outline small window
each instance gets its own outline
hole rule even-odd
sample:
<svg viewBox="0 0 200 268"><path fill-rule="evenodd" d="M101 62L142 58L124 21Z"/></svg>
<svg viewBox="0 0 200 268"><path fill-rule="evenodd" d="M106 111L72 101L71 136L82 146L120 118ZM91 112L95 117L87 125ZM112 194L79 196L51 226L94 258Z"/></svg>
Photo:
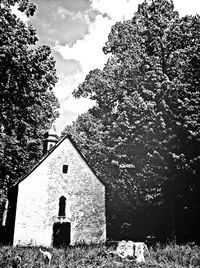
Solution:
<svg viewBox="0 0 200 268"><path fill-rule="evenodd" d="M68 165L63 165L63 173L67 173L68 171Z"/></svg>
<svg viewBox="0 0 200 268"><path fill-rule="evenodd" d="M59 200L59 209L58 216L61 217L65 217L65 212L66 202L66 198L63 196L61 196Z"/></svg>

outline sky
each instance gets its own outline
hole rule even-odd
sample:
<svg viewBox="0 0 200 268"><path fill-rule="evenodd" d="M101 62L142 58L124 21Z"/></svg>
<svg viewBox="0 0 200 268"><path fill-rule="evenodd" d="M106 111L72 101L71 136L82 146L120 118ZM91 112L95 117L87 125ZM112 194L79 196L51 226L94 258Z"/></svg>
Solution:
<svg viewBox="0 0 200 268"><path fill-rule="evenodd" d="M33 25L36 29L39 40L39 44L46 44L51 46L52 53L56 61L56 67L59 80L55 87L54 91L60 103L60 117L56 121L56 126L58 134L64 129L66 125L70 124L75 121L78 115L86 111L95 104L93 101L83 98L79 99L75 99L72 95L73 90L83 81L90 70L97 68L102 69L106 61L108 56L104 55L102 49L106 41L112 25L119 21L127 20L132 18L137 10L138 5L144 0L32 0L38 7L37 11L34 16L29 22L27 18L23 17L24 21ZM200 0L174 0L174 6L181 16L188 14L194 15L200 13Z"/></svg>

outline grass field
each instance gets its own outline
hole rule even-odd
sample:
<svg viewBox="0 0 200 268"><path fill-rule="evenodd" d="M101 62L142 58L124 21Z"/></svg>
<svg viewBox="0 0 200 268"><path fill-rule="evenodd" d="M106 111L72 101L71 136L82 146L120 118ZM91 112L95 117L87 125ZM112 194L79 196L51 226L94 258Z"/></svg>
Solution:
<svg viewBox="0 0 200 268"><path fill-rule="evenodd" d="M117 256L113 256L109 252L115 249L104 245L94 246L95 245L87 246L83 245L72 247L65 249L57 249L53 248L45 249L52 253L52 259L50 267L55 268L80 268L111 267L115 268L124 267L124 268L143 267L179 268L186 267L192 268L193 267L200 268L200 247L188 244L180 246L176 245L164 245L166 246L157 245L154 247L150 247L145 257L147 263L143 264L138 264L132 259L122 259ZM26 248L24 247L16 247L0 246L0 268L14 268L17 266L13 266L13 261L16 256L20 256L22 260L20 268L34 268L45 267L39 248L35 247Z"/></svg>

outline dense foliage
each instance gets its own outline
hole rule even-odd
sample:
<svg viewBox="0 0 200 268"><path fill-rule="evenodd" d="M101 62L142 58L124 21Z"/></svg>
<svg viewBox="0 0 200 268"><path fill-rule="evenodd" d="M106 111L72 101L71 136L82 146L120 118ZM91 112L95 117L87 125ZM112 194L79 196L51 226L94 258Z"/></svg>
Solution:
<svg viewBox="0 0 200 268"><path fill-rule="evenodd" d="M109 35L108 41L103 49L105 53L110 53L110 57L103 70L96 69L90 72L83 83L74 92L75 97L88 97L96 101L96 106L85 115L80 116L73 126L67 128L65 132L70 132L78 142L84 152L108 185L112 187L117 195L114 202L116 206L114 210L118 209L122 206L121 212L125 214L123 219L131 224L135 212L145 208L148 215L153 207L162 210L158 213L152 212L160 228L169 228L174 237L175 233L184 239L199 239L197 218L200 211L200 121L200 15L180 17L174 9L173 2L165 0L143 1L131 20L117 23L113 26ZM166 210L165 219L161 212ZM150 230L151 235L156 230ZM182 230L178 227L182 224ZM161 217L165 222L164 226ZM128 214L128 219L124 218Z"/></svg>
<svg viewBox="0 0 200 268"><path fill-rule="evenodd" d="M137 268L141 267L146 268L151 267L160 268L177 267L181 268L192 267L199 267L200 261L200 250L197 246L188 244L183 246L171 245L161 246L160 244L153 247L149 247L149 252L145 253L145 259L147 261L143 264L137 264L133 258L127 258L123 259L110 253L115 250L115 246L95 245L86 246L88 245L79 245L63 249L50 248L46 250L52 253L51 267L54 268L60 267L79 268L95 268L99 267L110 268L117 268L115 267L124 268L134 267ZM16 257L21 258L20 267L43 267L45 266L42 255L37 247L28 248L20 247L0 247L0 267L4 268L17 267L14 266Z"/></svg>
<svg viewBox="0 0 200 268"><path fill-rule="evenodd" d="M13 4L18 4L18 9L23 12L28 16L32 16L36 8L34 4L28 1L6 0L0 2L0 186L1 190L0 197L0 202L5 197L7 188L11 185L41 157L41 138L46 130L49 128L58 115L56 111L58 107L58 102L52 90L57 80L54 60L51 56L51 49L47 46L35 46L37 38L35 29L30 25L23 22L13 13L11 8Z"/></svg>

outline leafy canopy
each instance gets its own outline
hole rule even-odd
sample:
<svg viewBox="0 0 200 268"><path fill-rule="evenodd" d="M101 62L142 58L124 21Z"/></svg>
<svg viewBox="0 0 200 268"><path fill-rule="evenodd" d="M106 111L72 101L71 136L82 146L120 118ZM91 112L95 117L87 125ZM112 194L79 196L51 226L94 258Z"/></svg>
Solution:
<svg viewBox="0 0 200 268"><path fill-rule="evenodd" d="M4 0L0 4L0 77L0 125L1 129L0 138L1 143L0 150L0 185L6 189L12 184L34 164L41 156L42 151L41 144L41 139L44 133L51 125L58 115L57 109L58 107L58 102L53 92L53 88L57 80L55 65L55 61L51 55L51 48L45 45L41 46L35 46L38 39L36 35L36 30L30 25L24 23L11 12L11 6L18 3L18 9L22 12L31 17L36 9L36 5L27 0L24 1Z"/></svg>
<svg viewBox="0 0 200 268"><path fill-rule="evenodd" d="M176 200L176 207L185 208L199 207L199 196L200 184L199 180L200 154L199 150L200 146L200 91L200 15L180 17L174 9L173 1L163 0L145 1L141 4L131 20L116 23L112 28L103 51L111 55L103 70L96 69L89 72L85 80L74 92L75 97L88 97L96 101L96 106L89 111L87 115L81 116L68 131L72 133L88 156L91 162L97 169L100 176L120 194L120 199L133 207L147 206L151 204L158 205L168 202L169 207L174 206L173 200ZM166 198L166 188L168 194Z"/></svg>

